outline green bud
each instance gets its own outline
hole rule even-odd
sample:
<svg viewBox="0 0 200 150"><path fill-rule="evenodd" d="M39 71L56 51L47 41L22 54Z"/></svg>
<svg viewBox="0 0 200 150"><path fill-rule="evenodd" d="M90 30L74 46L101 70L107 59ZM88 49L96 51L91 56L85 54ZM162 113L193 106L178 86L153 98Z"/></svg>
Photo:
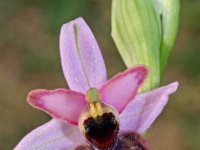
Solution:
<svg viewBox="0 0 200 150"><path fill-rule="evenodd" d="M131 67L135 65L141 64L145 64L150 70L150 74L148 78L145 82L141 90L141 92L147 91L159 86L160 82L161 71L163 71L168 58L170 52L175 40L177 30L179 6L179 0L112 0L112 36L121 55L127 67Z"/></svg>

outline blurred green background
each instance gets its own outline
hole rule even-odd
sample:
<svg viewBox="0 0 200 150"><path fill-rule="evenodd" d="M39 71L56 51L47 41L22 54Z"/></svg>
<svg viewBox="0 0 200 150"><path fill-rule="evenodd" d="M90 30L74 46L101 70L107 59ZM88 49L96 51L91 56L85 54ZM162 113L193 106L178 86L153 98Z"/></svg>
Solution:
<svg viewBox="0 0 200 150"><path fill-rule="evenodd" d="M58 44L59 31L62 24L79 16L83 16L90 26L96 37L102 50L108 72L109 78L120 71L124 71L125 67L118 53L111 36L111 1L93 0L12 0L0 0L0 150L10 150L18 143L23 136L36 127L48 121L50 117L44 113L30 107L26 102L26 97L28 92L33 89L42 88L53 89L59 87L65 87L67 86L62 73L60 62ZM172 96L169 103L162 114L156 121L151 128L147 138L148 138L154 150L200 150L200 100L199 96L200 92L200 15L200 0L181 0L181 11L180 28L176 45L169 60L165 75L162 81L162 85L178 80L180 84L178 91Z"/></svg>

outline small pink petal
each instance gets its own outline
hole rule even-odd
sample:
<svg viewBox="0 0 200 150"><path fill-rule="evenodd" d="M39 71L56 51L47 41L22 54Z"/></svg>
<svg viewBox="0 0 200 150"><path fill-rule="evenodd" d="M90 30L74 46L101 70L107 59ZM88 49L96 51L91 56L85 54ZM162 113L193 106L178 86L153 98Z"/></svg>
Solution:
<svg viewBox="0 0 200 150"><path fill-rule="evenodd" d="M131 100L133 100L137 93L137 91L141 84L142 84L148 73L148 71L146 67L142 66L136 66L136 67L129 69L122 73L120 73L115 76L104 85L103 86L100 90L102 101L105 102L105 103L115 107L119 112L119 113L122 112L122 111Z"/></svg>
<svg viewBox="0 0 200 150"><path fill-rule="evenodd" d="M81 134L77 126L73 126L71 125L55 119L52 119L52 120L45 124L35 129L25 136L18 144L14 149L15 150L73 150L77 147L81 145L87 145L87 144L84 138Z"/></svg>
<svg viewBox="0 0 200 150"><path fill-rule="evenodd" d="M49 114L50 115L55 118L60 119L66 122L72 123L73 124L77 124L78 120L79 117L83 109L85 108L86 104L85 97L83 94L76 92L64 89L58 89L54 90L34 90L29 93L27 100L30 105Z"/></svg>
<svg viewBox="0 0 200 150"><path fill-rule="evenodd" d="M120 131L121 133L129 131L132 131L143 134L152 124L162 111L164 107L167 103L169 98L169 95L173 93L177 90L178 86L178 82L174 82L166 86L161 87L156 89L149 92L143 93L136 97L136 99L129 104L120 115L120 120L121 124Z"/></svg>
<svg viewBox="0 0 200 150"><path fill-rule="evenodd" d="M64 74L70 88L70 89L84 93L91 87L100 88L106 81L106 71L104 61L97 42L92 32L86 23L82 18L78 18L62 26L60 34L60 51L62 67Z"/></svg>

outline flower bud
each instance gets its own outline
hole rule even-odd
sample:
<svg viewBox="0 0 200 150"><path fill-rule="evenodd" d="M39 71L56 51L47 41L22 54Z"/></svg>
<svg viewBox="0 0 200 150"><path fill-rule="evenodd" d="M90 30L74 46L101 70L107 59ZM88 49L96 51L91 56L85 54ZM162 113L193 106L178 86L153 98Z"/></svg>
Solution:
<svg viewBox="0 0 200 150"><path fill-rule="evenodd" d="M161 73L162 75L168 58L172 48L173 48L177 33L178 22L179 14L179 0L112 0L112 36L120 54L123 60L127 67L131 67L135 65L141 64L145 64L149 69L150 73L148 78L142 87L140 92L148 91L159 86L160 83Z"/></svg>

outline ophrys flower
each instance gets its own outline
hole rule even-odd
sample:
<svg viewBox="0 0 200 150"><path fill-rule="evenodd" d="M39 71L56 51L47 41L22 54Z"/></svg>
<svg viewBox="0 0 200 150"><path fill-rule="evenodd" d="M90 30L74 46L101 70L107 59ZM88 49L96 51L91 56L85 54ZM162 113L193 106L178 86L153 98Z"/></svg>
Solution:
<svg viewBox="0 0 200 150"><path fill-rule="evenodd" d="M136 66L116 75L111 80L107 81L105 65L98 45L91 31L82 18L78 18L62 26L60 36L60 45L61 61L64 74L70 88L70 90L64 89L47 90L41 89L31 91L28 96L28 103L34 107L50 114L54 119L29 133L15 148L16 150L29 149L53 150L55 149L60 150L64 149L73 150L79 146L84 145L92 144L95 148L106 149L114 147L117 141L118 137L128 132L133 132L139 134L144 133L151 125L160 113L168 100L168 95L176 91L178 84L177 82L171 84L137 96L137 92L146 77L148 73L148 69L143 66ZM107 131L102 134L103 131ZM105 139L105 137L110 137Z"/></svg>

